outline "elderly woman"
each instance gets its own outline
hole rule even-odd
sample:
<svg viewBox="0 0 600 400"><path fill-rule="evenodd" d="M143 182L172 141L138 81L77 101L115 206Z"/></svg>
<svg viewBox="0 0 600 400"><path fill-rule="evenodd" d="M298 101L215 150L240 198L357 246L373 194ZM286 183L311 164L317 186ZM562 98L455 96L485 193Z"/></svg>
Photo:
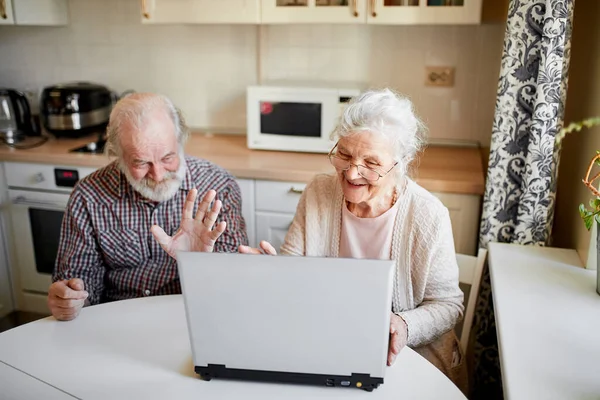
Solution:
<svg viewBox="0 0 600 400"><path fill-rule="evenodd" d="M466 369L453 328L463 313L463 295L458 285L458 270L448 209L438 199L407 176L409 165L423 145L422 124L415 115L410 101L386 89L366 91L352 101L345 110L336 129L332 135L337 142L327 157L336 170L336 174L316 176L307 186L300 200L296 214L281 248L281 253L289 255L382 259L395 259L396 270L392 304L391 335L387 364L391 365L402 348L407 345L417 351L440 369L465 391ZM262 241L258 250L241 245L240 252L275 254L275 249L268 242Z"/></svg>

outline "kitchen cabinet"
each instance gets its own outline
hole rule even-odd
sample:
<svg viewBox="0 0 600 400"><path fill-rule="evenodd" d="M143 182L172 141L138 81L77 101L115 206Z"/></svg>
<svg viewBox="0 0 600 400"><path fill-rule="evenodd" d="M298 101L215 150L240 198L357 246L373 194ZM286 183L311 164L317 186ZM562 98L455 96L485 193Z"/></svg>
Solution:
<svg viewBox="0 0 600 400"><path fill-rule="evenodd" d="M305 23L335 23L354 24L366 22L366 10L367 0L261 0L261 23L266 24Z"/></svg>
<svg viewBox="0 0 600 400"><path fill-rule="evenodd" d="M255 235L256 231L255 224L255 190L254 180L250 179L236 179L237 182L240 189L242 200L242 215L245 220L248 240L248 244L253 247L256 247Z"/></svg>
<svg viewBox="0 0 600 400"><path fill-rule="evenodd" d="M265 240L272 244L275 249L279 253L281 246L284 242L285 237L294 217L294 213L278 213L274 212L256 211L256 234L257 242Z"/></svg>
<svg viewBox="0 0 600 400"><path fill-rule="evenodd" d="M445 24L480 24L481 17L482 0L261 0L261 23L268 24L303 23L359 23L397 25Z"/></svg>
<svg viewBox="0 0 600 400"><path fill-rule="evenodd" d="M0 0L0 25L14 25L14 17L13 13L12 0Z"/></svg>
<svg viewBox="0 0 600 400"><path fill-rule="evenodd" d="M50 26L55 25L64 25L68 24L68 7L67 0L0 0L0 24L11 25L38 25L42 26L46 25Z"/></svg>
<svg viewBox="0 0 600 400"><path fill-rule="evenodd" d="M7 187L5 176L3 163L0 163L0 319L12 311L13 311L14 307L9 269L6 232L8 232L6 228L7 214L7 206L8 202Z"/></svg>
<svg viewBox="0 0 600 400"><path fill-rule="evenodd" d="M142 22L147 24L178 23L250 24L258 24L260 21L260 7L259 0L222 0L218 1L214 0L140 0Z"/></svg>
<svg viewBox="0 0 600 400"><path fill-rule="evenodd" d="M12 311L14 308L12 293L11 281L9 271L8 255L7 251L6 238L5 234L8 232L5 228L7 226L6 222L6 216L4 210L0 214L0 319Z"/></svg>
<svg viewBox="0 0 600 400"><path fill-rule="evenodd" d="M455 247L457 253L471 255L475 255L477 250L479 225L481 213L481 196L473 195L446 193L433 193L448 209L452 225L452 229Z"/></svg>
<svg viewBox="0 0 600 400"><path fill-rule="evenodd" d="M256 207L257 211L270 211L295 214L297 205L301 195L306 186L306 183L292 182L285 182L261 180L256 180Z"/></svg>
<svg viewBox="0 0 600 400"><path fill-rule="evenodd" d="M287 232L293 220L299 200L307 184L296 182L281 182L261 180L256 180L256 195L255 199L256 207L256 244L262 240L266 240L272 244L278 252L284 241Z"/></svg>
<svg viewBox="0 0 600 400"><path fill-rule="evenodd" d="M479 24L481 21L481 14L482 0L372 0L367 15L367 22L370 24L392 24L405 25L434 24Z"/></svg>

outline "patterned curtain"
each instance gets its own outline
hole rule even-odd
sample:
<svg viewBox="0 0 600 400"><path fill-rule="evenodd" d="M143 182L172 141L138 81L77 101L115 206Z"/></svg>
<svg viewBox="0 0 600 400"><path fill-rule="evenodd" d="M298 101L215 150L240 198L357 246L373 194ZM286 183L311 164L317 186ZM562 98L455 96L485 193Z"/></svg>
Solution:
<svg viewBox="0 0 600 400"><path fill-rule="evenodd" d="M480 247L487 247L488 242L510 242L531 245L548 245L553 219L559 154L554 138L562 125L567 85L574 0L510 0L494 119L486 188L484 196L480 235ZM485 270L476 310L474 331L475 339L475 378L472 398L502 398L502 393L496 334L491 295L489 272Z"/></svg>

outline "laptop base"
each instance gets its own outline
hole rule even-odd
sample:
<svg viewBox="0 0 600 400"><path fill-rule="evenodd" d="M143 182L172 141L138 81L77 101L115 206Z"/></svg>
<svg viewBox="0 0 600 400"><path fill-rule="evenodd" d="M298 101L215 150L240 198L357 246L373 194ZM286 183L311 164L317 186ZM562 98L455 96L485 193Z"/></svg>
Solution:
<svg viewBox="0 0 600 400"><path fill-rule="evenodd" d="M371 377L370 374L353 374L349 376L316 374L285 372L265 371L227 368L225 365L211 364L206 367L195 366L195 371L204 381L209 381L213 378L219 378L269 382L279 382L337 387L350 387L359 388L370 392L384 382L383 378Z"/></svg>

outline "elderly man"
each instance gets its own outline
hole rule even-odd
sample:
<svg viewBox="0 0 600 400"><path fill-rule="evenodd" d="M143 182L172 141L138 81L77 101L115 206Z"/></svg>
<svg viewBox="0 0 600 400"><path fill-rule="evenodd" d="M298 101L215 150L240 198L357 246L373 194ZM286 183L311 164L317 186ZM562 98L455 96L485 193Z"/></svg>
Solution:
<svg viewBox="0 0 600 400"><path fill-rule="evenodd" d="M60 320L72 320L84 305L145 296L180 293L181 289L174 256L176 250L236 252L239 245L247 243L244 220L241 215L241 197L238 185L229 173L208 161L184 156L184 146L189 132L180 114L170 100L157 94L134 94L123 99L113 108L107 130L107 154L117 158L114 162L83 179L72 192L62 225L60 242L52 284L49 289L48 304L53 315ZM196 204L197 192L206 192L201 204Z"/></svg>

